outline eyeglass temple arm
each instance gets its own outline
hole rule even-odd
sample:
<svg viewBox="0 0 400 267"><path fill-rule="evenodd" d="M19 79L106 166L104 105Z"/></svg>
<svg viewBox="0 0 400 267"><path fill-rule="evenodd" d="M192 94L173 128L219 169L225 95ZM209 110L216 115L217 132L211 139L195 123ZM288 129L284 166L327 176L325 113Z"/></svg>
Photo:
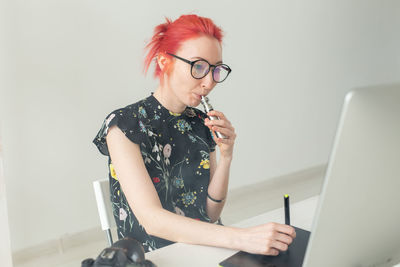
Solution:
<svg viewBox="0 0 400 267"><path fill-rule="evenodd" d="M193 62L188 60L175 55L167 52L167 54L179 59L191 65L193 64Z"/></svg>

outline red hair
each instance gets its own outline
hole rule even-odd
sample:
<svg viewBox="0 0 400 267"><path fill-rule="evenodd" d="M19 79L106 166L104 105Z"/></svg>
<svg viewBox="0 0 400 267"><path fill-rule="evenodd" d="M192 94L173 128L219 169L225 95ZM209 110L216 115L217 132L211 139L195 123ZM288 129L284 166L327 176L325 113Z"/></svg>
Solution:
<svg viewBox="0 0 400 267"><path fill-rule="evenodd" d="M164 52L175 53L179 48L183 42L189 39L197 37L204 34L216 38L221 44L223 35L222 31L219 27L215 25L211 19L192 14L190 15L183 15L174 21L172 22L170 19L166 18L166 22L155 27L154 34L149 43L148 43L144 49L149 49L144 61L144 71L146 74L153 59L156 59L159 52ZM161 78L162 71L157 63L156 65L154 75L155 78Z"/></svg>

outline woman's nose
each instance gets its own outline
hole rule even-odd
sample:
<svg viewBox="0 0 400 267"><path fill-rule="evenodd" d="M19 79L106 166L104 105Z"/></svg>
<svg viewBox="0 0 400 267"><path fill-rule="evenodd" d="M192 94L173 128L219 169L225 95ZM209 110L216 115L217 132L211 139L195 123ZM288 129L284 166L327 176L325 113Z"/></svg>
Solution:
<svg viewBox="0 0 400 267"><path fill-rule="evenodd" d="M208 74L204 77L201 80L201 85L203 89L207 89L210 90L214 88L212 87L214 87L216 83L214 81L212 75L212 71L210 70Z"/></svg>

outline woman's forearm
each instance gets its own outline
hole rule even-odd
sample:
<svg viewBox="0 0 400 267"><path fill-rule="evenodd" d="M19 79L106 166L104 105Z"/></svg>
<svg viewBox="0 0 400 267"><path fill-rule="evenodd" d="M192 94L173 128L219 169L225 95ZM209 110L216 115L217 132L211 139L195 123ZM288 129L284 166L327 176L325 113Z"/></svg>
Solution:
<svg viewBox="0 0 400 267"><path fill-rule="evenodd" d="M218 163L214 173L210 180L208 189L208 193L213 199L220 200L224 200L221 202L216 202L207 197L207 213L210 218L212 222L214 222L219 219L221 213L225 203L225 198L227 197L229 178L230 169L232 158L227 158L221 157Z"/></svg>
<svg viewBox="0 0 400 267"><path fill-rule="evenodd" d="M214 246L240 250L240 228L222 226L200 221L173 213L164 209L151 210L151 212L146 219L145 229L148 234L176 242L192 244Z"/></svg>
<svg viewBox="0 0 400 267"><path fill-rule="evenodd" d="M218 225L195 220L184 216L173 213L162 208L154 208L149 210L148 216L144 217L145 221L143 225L147 233L158 237L177 242L199 245L213 246L245 251L253 254L278 255L280 251L286 251L296 235L295 230L291 226L274 223L269 223L247 228L238 228Z"/></svg>

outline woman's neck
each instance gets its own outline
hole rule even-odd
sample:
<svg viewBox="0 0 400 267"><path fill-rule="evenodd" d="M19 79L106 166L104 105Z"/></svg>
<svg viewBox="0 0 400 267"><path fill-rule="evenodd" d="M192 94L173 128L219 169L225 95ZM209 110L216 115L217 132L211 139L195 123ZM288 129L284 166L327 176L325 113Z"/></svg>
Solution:
<svg viewBox="0 0 400 267"><path fill-rule="evenodd" d="M159 85L153 95L162 105L164 107L171 112L180 114L186 109L186 105L182 103L170 88L160 85Z"/></svg>

